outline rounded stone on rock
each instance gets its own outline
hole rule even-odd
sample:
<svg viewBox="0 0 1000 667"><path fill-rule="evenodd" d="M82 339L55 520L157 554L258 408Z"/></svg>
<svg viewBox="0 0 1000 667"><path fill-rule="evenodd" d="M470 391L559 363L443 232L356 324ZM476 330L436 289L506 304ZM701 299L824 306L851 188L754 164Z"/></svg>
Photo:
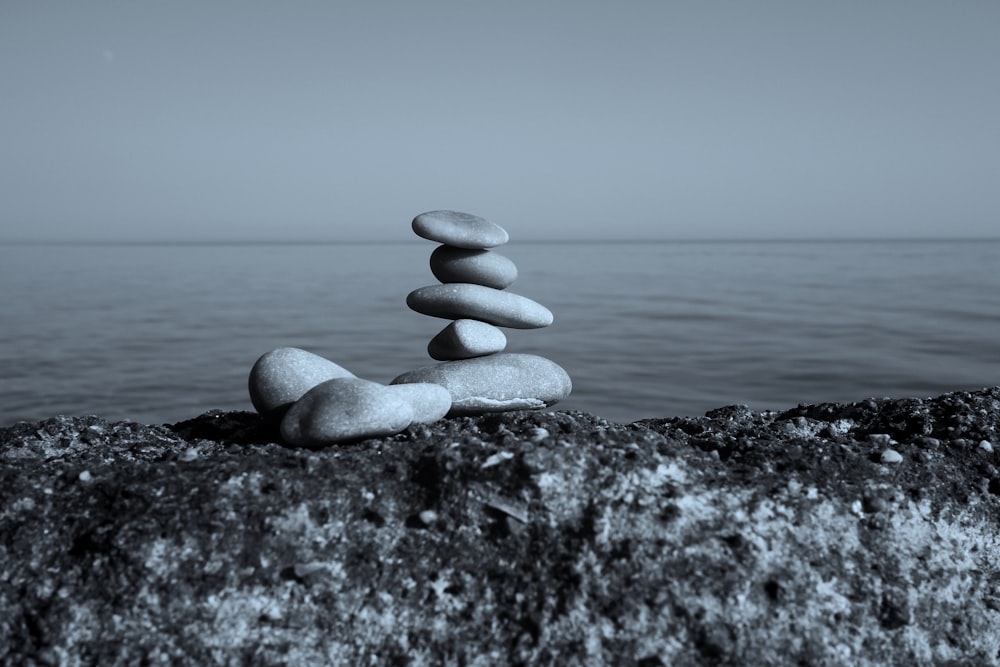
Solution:
<svg viewBox="0 0 1000 667"><path fill-rule="evenodd" d="M903 458L901 454L895 450L891 449L884 449L880 455L880 461L884 464L897 464L903 461Z"/></svg>
<svg viewBox="0 0 1000 667"><path fill-rule="evenodd" d="M404 394L388 390L385 385L354 377L332 379L315 386L290 407L281 422L281 436L287 443L298 446L316 447L363 438L393 435L409 426L413 418L413 406Z"/></svg>
<svg viewBox="0 0 1000 667"><path fill-rule="evenodd" d="M443 418L450 411L452 403L450 392L440 385L429 383L411 383L385 386L385 389L410 403L413 413L411 424L426 424L435 422Z"/></svg>
<svg viewBox="0 0 1000 667"><path fill-rule="evenodd" d="M551 311L531 299L509 292L470 283L449 283L418 288L407 296L406 302L411 309L422 314L448 319L474 319L498 326L522 329L540 328L550 325L554 319Z"/></svg>
<svg viewBox="0 0 1000 667"><path fill-rule="evenodd" d="M430 268L435 277L443 283L472 283L503 290L516 280L518 273L515 263L504 255L491 251L460 248L447 245L441 245L433 251L430 257Z"/></svg>
<svg viewBox="0 0 1000 667"><path fill-rule="evenodd" d="M495 354L504 350L507 343L506 335L496 327L483 321L468 319L460 319L451 323L436 335L428 344L428 355L439 361L465 359Z"/></svg>
<svg viewBox="0 0 1000 667"><path fill-rule="evenodd" d="M537 409L550 406L569 395L572 389L572 383L566 371L549 359L537 355L513 353L501 353L488 356L440 363L406 372L391 381L393 385L420 382L431 382L445 387L451 393L452 405L449 415L466 415L524 409Z"/></svg>
<svg viewBox="0 0 1000 667"><path fill-rule="evenodd" d="M354 378L354 374L335 363L319 355L295 347L285 347L272 350L259 358L251 369L248 381L248 388L252 404L265 421L278 422L291 405L320 383L337 378Z"/></svg>
<svg viewBox="0 0 1000 667"><path fill-rule="evenodd" d="M483 249L505 244L509 239L508 233L497 224L475 215L456 211L444 210L437 210L423 213L415 217L412 222L413 231L423 238L461 248L476 249Z"/></svg>

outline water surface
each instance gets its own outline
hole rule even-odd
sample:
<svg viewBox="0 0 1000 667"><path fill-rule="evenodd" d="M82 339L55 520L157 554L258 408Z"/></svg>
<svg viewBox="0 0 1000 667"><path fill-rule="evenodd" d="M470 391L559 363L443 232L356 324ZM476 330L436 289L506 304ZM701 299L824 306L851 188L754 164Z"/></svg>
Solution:
<svg viewBox="0 0 1000 667"><path fill-rule="evenodd" d="M616 421L695 414L727 404L742 403L757 409L784 409L802 402L850 401L872 396L921 396L1000 384L1000 242L887 241L883 242L512 243L497 250L517 262L521 277L508 289L537 300L554 311L556 322L547 329L509 332L508 351L542 353L564 366L574 380L574 394L559 407L586 410ZM249 409L246 375L257 356L277 346L296 345L329 357L363 377L386 382L404 370L430 363L425 344L447 322L412 313L403 303L409 290L435 282L427 265L431 242L391 244L217 245L0 245L0 282L5 290L0 342L0 425L64 414L89 414L154 423L180 421L210 409Z"/></svg>

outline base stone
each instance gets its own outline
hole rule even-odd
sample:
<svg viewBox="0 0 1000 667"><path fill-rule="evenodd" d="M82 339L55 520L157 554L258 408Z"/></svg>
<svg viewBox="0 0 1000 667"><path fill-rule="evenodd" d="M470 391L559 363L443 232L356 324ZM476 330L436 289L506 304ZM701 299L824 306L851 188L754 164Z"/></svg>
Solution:
<svg viewBox="0 0 1000 667"><path fill-rule="evenodd" d="M514 353L502 353L489 356L444 362L406 372L391 381L393 385L417 382L428 382L443 385L451 394L453 402L449 416L466 415L524 409L537 409L553 405L570 394L572 386L569 376L563 368L551 360L537 355Z"/></svg>

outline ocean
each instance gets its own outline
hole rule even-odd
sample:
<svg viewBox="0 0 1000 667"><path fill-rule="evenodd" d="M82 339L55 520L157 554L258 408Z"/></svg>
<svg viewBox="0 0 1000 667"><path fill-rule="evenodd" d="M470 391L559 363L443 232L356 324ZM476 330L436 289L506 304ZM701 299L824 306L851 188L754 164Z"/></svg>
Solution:
<svg viewBox="0 0 1000 667"><path fill-rule="evenodd" d="M496 250L515 260L521 274L510 290L542 303L555 313L555 324L542 330L508 331L508 351L542 354L562 365L574 380L573 394L556 408L585 410L614 421L699 414L730 403L780 411L804 403L929 395L1000 384L1000 241L651 242L537 243L515 241ZM42 244L0 245L0 284L4 290L0 332L0 426L59 415L89 415L151 423L172 423L215 409L250 410L246 377L256 358L273 347L296 346L324 355L364 378L386 382L405 370L432 363L425 344L447 321L418 315L404 305L408 291L436 282L426 263L434 244L417 240L403 243L311 244Z"/></svg>

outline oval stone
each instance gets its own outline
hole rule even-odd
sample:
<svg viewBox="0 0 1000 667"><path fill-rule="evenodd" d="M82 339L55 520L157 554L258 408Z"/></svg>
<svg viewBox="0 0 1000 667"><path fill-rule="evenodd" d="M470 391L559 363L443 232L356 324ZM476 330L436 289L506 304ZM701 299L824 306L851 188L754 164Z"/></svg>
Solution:
<svg viewBox="0 0 1000 667"><path fill-rule="evenodd" d="M444 362L406 372L394 379L392 385L416 382L430 382L442 385L451 393L452 405L449 415L465 415L547 407L568 396L572 389L571 379L563 368L546 358L532 354L502 353L478 358Z"/></svg>
<svg viewBox="0 0 1000 667"><path fill-rule="evenodd" d="M354 374L328 359L302 349L291 347L276 348L261 356L251 369L248 381L248 388L252 404L265 421L278 422L291 405L312 388L325 381L337 378L353 378Z"/></svg>
<svg viewBox="0 0 1000 667"><path fill-rule="evenodd" d="M404 400L410 403L413 410L413 415L411 423L432 423L441 419L450 411L452 402L450 392L439 384L425 383L411 383L386 386L386 390L397 394Z"/></svg>
<svg viewBox="0 0 1000 667"><path fill-rule="evenodd" d="M465 283L449 283L418 288L407 296L407 304L412 310L430 316L451 319L475 319L499 326L522 329L540 328L550 325L554 319L551 311L531 299L512 293L480 285Z"/></svg>
<svg viewBox="0 0 1000 667"><path fill-rule="evenodd" d="M501 352L505 349L507 342L505 334L494 326L480 320L460 319L451 323L435 336L428 344L428 355L437 360L454 360L472 358Z"/></svg>
<svg viewBox="0 0 1000 667"><path fill-rule="evenodd" d="M385 385L358 378L338 378L323 382L310 390L289 408L281 422L281 437L290 445L315 447L364 438L392 435L403 430L413 421L413 408L411 402L400 392L390 391Z"/></svg>
<svg viewBox="0 0 1000 667"><path fill-rule="evenodd" d="M497 246L507 243L509 239L508 232L498 225L478 216L462 212L446 210L438 210L423 213L415 217L412 222L413 231L422 238L462 248L481 249Z"/></svg>
<svg viewBox="0 0 1000 667"><path fill-rule="evenodd" d="M515 263L505 256L488 250L477 250L458 248L447 245L441 245L430 255L430 268L435 277L443 283L472 283L503 290L516 280L518 273Z"/></svg>

